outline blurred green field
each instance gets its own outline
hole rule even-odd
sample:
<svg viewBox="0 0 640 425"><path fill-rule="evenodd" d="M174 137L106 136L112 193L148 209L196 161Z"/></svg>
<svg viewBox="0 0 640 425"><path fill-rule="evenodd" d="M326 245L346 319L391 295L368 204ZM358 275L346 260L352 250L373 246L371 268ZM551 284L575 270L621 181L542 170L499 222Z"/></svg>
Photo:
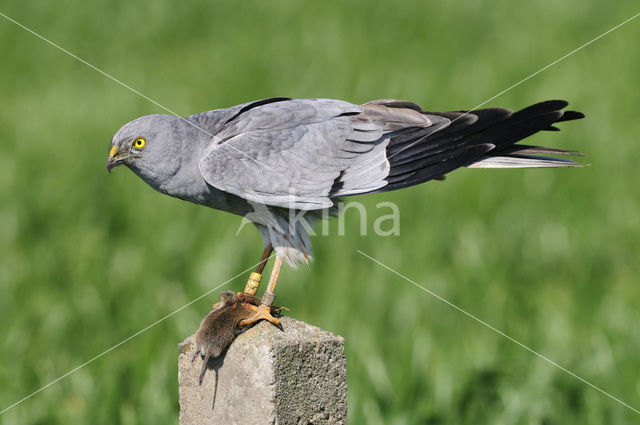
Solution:
<svg viewBox="0 0 640 425"><path fill-rule="evenodd" d="M346 235L340 238L335 223L330 225L331 236L313 238L316 261L310 268L282 272L277 301L291 308L290 315L346 337L350 424L625 424L639 421L637 414L356 253L362 250L636 408L640 408L640 240L639 55L640 23L637 19L491 102L489 106L523 107L543 99L564 98L588 118L562 125L563 132L536 135L535 143L584 151L591 168L561 170L459 170L445 180L397 192L361 198L374 218L378 201L393 201L401 207L401 236L385 237L359 235L357 214L348 213ZM112 134L127 120L164 111L0 17L0 340L0 411L254 264L262 248L259 234L250 228L234 235L241 219L157 194L124 167L109 176L103 167ZM330 97L360 102L378 98L410 99L432 110L469 109L638 12L637 3L626 1L373 2L369 1L261 2L78 1L42 2L2 2L0 10L183 116L269 96ZM213 293L1 415L1 424L176 424L178 416L176 344L192 332L216 297ZM242 290L246 275L229 282L227 289Z"/></svg>

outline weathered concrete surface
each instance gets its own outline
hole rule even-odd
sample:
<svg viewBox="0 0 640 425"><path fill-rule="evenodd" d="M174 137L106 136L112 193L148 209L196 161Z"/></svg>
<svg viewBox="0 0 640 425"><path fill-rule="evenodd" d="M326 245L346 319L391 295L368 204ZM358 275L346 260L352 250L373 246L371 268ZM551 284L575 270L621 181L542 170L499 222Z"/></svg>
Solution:
<svg viewBox="0 0 640 425"><path fill-rule="evenodd" d="M344 338L288 317L282 317L283 332L266 322L262 322L240 335L223 355L210 361L202 385L198 385L198 376L203 360L199 355L195 362L190 362L193 346L185 353L179 356L179 385L180 425L228 424L249 425L275 424L280 425L297 424L345 424L347 420L346 389L346 362L344 354ZM216 387L216 370L218 378Z"/></svg>

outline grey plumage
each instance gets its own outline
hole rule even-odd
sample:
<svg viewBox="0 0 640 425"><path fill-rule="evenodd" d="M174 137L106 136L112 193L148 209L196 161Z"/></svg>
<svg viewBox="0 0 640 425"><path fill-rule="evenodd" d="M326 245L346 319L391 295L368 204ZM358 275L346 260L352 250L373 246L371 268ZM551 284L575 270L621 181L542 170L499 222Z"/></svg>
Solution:
<svg viewBox="0 0 640 425"><path fill-rule="evenodd" d="M536 104L517 112L496 108L474 111L426 112L414 103L395 100L380 100L358 105L338 100L272 98L240 105L230 108L205 112L184 118L164 115L153 115L142 117L123 126L114 136L107 169L123 163L156 190L182 199L245 216L255 223L267 244L271 244L291 265L311 258L311 244L303 226L289 222L287 211L308 211L309 216L330 208L338 197L393 190L437 179L462 166L497 168L556 167L579 166L574 162L554 155L575 155L577 152L514 143L541 130L557 131L553 123L582 118L582 113L561 110L568 105L563 101L549 101ZM145 138L146 145L139 150L133 146L134 139Z"/></svg>

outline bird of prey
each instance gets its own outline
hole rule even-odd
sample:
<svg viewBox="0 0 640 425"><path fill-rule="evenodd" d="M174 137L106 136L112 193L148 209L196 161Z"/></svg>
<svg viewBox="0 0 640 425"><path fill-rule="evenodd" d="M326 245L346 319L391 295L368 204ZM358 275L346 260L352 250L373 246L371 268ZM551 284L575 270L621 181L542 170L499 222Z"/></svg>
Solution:
<svg viewBox="0 0 640 425"><path fill-rule="evenodd" d="M263 319L277 325L279 321L270 314L275 286L284 260L291 266L312 260L311 245L306 227L291 217L302 217L308 222L323 216L340 197L396 190L437 179L460 167L487 168L571 167L582 164L556 156L580 155L574 151L516 143L541 130L558 131L555 123L583 118L580 112L562 110L569 104L561 99L538 103L514 113L510 109L496 108L467 111L429 112L412 102L392 99L376 100L360 105L333 99L294 99L279 97L246 103L229 108L208 111L185 117L158 114L140 117L122 126L113 137L106 167L109 171L123 163L157 191L188 201L246 217L254 223L264 240L264 250L259 265L248 281L244 294L254 295L258 289L263 269L272 252L276 253L270 281L254 316L242 322L244 327Z"/></svg>

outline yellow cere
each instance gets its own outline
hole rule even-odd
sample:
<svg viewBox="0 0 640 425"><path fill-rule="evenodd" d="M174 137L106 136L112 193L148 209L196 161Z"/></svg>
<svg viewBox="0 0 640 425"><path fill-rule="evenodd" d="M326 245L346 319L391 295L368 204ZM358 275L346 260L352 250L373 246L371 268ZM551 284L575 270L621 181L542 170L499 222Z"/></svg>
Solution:
<svg viewBox="0 0 640 425"><path fill-rule="evenodd" d="M133 145L136 149L140 149L144 147L146 145L146 141L144 138L140 137L136 138Z"/></svg>
<svg viewBox="0 0 640 425"><path fill-rule="evenodd" d="M117 151L117 148L114 144L111 149L109 153L109 157L114 157L114 155L115 155Z"/></svg>

